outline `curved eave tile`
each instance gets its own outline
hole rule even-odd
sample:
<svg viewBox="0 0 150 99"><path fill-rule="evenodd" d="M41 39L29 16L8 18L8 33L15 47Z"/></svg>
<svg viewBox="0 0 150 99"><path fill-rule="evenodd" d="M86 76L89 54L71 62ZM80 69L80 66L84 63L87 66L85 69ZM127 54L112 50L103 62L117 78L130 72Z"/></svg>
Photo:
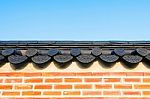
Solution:
<svg viewBox="0 0 150 99"><path fill-rule="evenodd" d="M125 54L125 50L122 48L118 48L114 49L113 53L118 56L124 56Z"/></svg>
<svg viewBox="0 0 150 99"><path fill-rule="evenodd" d="M71 55L77 57L75 56L79 56L81 54L81 50L78 48L72 48L70 52Z"/></svg>
<svg viewBox="0 0 150 99"><path fill-rule="evenodd" d="M149 54L149 50L148 50L144 48L137 48L136 51L138 55L139 53L139 55L144 57L145 56Z"/></svg>
<svg viewBox="0 0 150 99"><path fill-rule="evenodd" d="M123 60L128 63L135 64L136 64L142 61L142 57L137 55L125 55L124 57L123 55Z"/></svg>
<svg viewBox="0 0 150 99"><path fill-rule="evenodd" d="M38 52L38 50L33 48L29 48L26 52L25 54L27 57L31 57L35 56Z"/></svg>
<svg viewBox="0 0 150 99"><path fill-rule="evenodd" d="M15 65L23 63L27 60L27 57L25 56L16 55L12 55L8 57L8 60L10 63Z"/></svg>
<svg viewBox="0 0 150 99"><path fill-rule="evenodd" d="M77 60L81 63L85 64L93 62L95 59L96 58L92 55L79 55L77 58Z"/></svg>
<svg viewBox="0 0 150 99"><path fill-rule="evenodd" d="M100 59L105 62L110 63L116 62L119 58L118 56L114 55L100 55Z"/></svg>
<svg viewBox="0 0 150 99"><path fill-rule="evenodd" d="M97 47L96 47L94 48L93 48L91 52L93 54L91 55L97 56L101 55L102 51L103 50Z"/></svg>
<svg viewBox="0 0 150 99"><path fill-rule="evenodd" d="M56 55L55 57L54 55L54 60L59 63L65 63L69 62L74 58L70 55Z"/></svg>
<svg viewBox="0 0 150 99"><path fill-rule="evenodd" d="M48 55L52 57L53 56L57 55L59 52L59 50L54 48L53 48L48 51Z"/></svg>
<svg viewBox="0 0 150 99"><path fill-rule="evenodd" d="M11 55L15 53L15 49L9 48L11 49L8 49L2 50L2 55L6 57Z"/></svg>
<svg viewBox="0 0 150 99"><path fill-rule="evenodd" d="M38 56L33 56L31 59L34 63L40 65L40 64L44 64L50 61L51 59L51 57L47 55L36 55Z"/></svg>

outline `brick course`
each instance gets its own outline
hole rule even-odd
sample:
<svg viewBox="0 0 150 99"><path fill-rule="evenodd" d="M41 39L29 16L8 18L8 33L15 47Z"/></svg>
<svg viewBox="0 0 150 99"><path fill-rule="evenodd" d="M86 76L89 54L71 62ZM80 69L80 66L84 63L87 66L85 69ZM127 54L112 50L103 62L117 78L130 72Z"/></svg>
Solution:
<svg viewBox="0 0 150 99"><path fill-rule="evenodd" d="M150 85L149 80L150 82L150 76L148 72L118 72L81 72L50 72L36 72L32 73L24 72L2 72L4 73L0 73L0 97L4 97L3 99L6 97L9 99L11 97L15 96L19 99L23 98L32 99L40 97L47 99L51 97L55 99L61 99L62 97L66 97L66 98L70 97L76 99L88 99L86 98L93 99L125 99L129 97L128 99L149 99L150 93Z"/></svg>

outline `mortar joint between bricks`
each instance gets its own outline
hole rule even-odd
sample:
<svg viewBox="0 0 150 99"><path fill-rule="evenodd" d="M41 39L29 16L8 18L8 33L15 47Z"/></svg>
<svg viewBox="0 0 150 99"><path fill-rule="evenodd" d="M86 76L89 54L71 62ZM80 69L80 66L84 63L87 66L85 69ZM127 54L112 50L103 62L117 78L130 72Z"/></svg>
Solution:
<svg viewBox="0 0 150 99"><path fill-rule="evenodd" d="M22 89L20 92L20 96L22 96Z"/></svg>
<svg viewBox="0 0 150 99"><path fill-rule="evenodd" d="M22 80L22 84L25 84L25 78L23 76Z"/></svg>
<svg viewBox="0 0 150 99"><path fill-rule="evenodd" d="M62 84L65 84L65 78L63 76L62 80Z"/></svg>
<svg viewBox="0 0 150 99"><path fill-rule="evenodd" d="M43 77L42 80L42 84L44 84L45 83Z"/></svg>
<svg viewBox="0 0 150 99"><path fill-rule="evenodd" d="M81 84L85 84L85 78L81 78Z"/></svg>
<svg viewBox="0 0 150 99"><path fill-rule="evenodd" d="M115 84L113 83L112 83L112 89L116 89L114 88Z"/></svg>
<svg viewBox="0 0 150 99"><path fill-rule="evenodd" d="M72 89L75 90L75 84L72 84Z"/></svg>
<svg viewBox="0 0 150 99"><path fill-rule="evenodd" d="M80 96L83 96L83 92L80 88L79 92L80 90Z"/></svg>
<svg viewBox="0 0 150 99"><path fill-rule="evenodd" d="M134 89L134 84L132 82L131 87L132 85L132 89Z"/></svg>
<svg viewBox="0 0 150 99"><path fill-rule="evenodd" d="M61 93L62 98L64 95L63 96L63 91L64 90L60 91Z"/></svg>
<svg viewBox="0 0 150 99"><path fill-rule="evenodd" d="M45 78L44 76L43 78L43 82L46 83Z"/></svg>
<svg viewBox="0 0 150 99"><path fill-rule="evenodd" d="M121 97L123 97L123 91L121 91Z"/></svg>
<svg viewBox="0 0 150 99"><path fill-rule="evenodd" d="M124 82L122 76L120 79L121 84L122 83Z"/></svg>
<svg viewBox="0 0 150 99"><path fill-rule="evenodd" d="M141 91L141 95L143 98L144 94L143 96L143 91Z"/></svg>
<svg viewBox="0 0 150 99"><path fill-rule="evenodd" d="M15 90L15 86L16 85L12 84L12 90Z"/></svg>
<svg viewBox="0 0 150 99"><path fill-rule="evenodd" d="M104 78L101 78L101 82L104 83Z"/></svg>
<svg viewBox="0 0 150 99"><path fill-rule="evenodd" d="M40 91L40 96L43 96L43 90Z"/></svg>
<svg viewBox="0 0 150 99"><path fill-rule="evenodd" d="M145 82L144 81L144 78L146 77L143 76L139 79L141 79L141 83Z"/></svg>
<svg viewBox="0 0 150 99"><path fill-rule="evenodd" d="M90 84L93 86L90 88L94 89L94 84Z"/></svg>
<svg viewBox="0 0 150 99"><path fill-rule="evenodd" d="M35 88L35 84L32 84L32 89L30 90L34 90Z"/></svg>
<svg viewBox="0 0 150 99"><path fill-rule="evenodd" d="M53 83L52 85L52 89L50 89L54 91L55 90L54 85Z"/></svg>

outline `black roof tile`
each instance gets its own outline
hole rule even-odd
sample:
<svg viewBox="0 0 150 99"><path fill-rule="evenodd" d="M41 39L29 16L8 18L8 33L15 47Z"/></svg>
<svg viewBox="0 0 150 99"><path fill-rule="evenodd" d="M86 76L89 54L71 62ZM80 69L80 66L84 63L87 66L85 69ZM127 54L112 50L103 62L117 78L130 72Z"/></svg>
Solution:
<svg viewBox="0 0 150 99"><path fill-rule="evenodd" d="M78 61L84 64L87 64L92 62L96 59L95 58L93 55L89 55L85 54L87 55L79 55L77 58Z"/></svg>
<svg viewBox="0 0 150 99"><path fill-rule="evenodd" d="M138 64L140 62L147 62L150 66L150 51L149 53L150 47L150 41L0 41L0 64L5 62L9 62L17 68L21 66L16 66L16 65L24 63L32 62L35 64L39 65L39 66L47 63L53 61L60 64L64 64L69 62L76 61L82 64L86 64L87 65L91 63L96 60L100 61L99 60L109 64L114 63L118 61L130 64L130 65L134 64ZM24 52L25 50L25 53L21 53Z"/></svg>

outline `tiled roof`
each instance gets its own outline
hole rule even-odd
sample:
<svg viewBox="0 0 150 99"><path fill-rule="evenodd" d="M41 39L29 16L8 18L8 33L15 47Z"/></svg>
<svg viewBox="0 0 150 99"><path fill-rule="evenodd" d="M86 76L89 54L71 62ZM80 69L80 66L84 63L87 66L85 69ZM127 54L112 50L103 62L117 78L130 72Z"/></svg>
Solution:
<svg viewBox="0 0 150 99"><path fill-rule="evenodd" d="M0 51L1 49L0 56L0 64L2 65L8 62L10 62L13 66L16 69L23 68L21 67L30 62L34 63L37 66L43 68L44 65L53 61L56 63L60 64L60 68L65 68L65 64L75 61L81 64L82 67L85 68L89 66L87 65L97 60L98 61L108 65L107 66L116 62L121 62L125 64L126 64L126 66L130 68L134 68L139 62L143 62L149 65L150 63L150 56L149 52L150 48L150 42L148 41L0 41Z"/></svg>

